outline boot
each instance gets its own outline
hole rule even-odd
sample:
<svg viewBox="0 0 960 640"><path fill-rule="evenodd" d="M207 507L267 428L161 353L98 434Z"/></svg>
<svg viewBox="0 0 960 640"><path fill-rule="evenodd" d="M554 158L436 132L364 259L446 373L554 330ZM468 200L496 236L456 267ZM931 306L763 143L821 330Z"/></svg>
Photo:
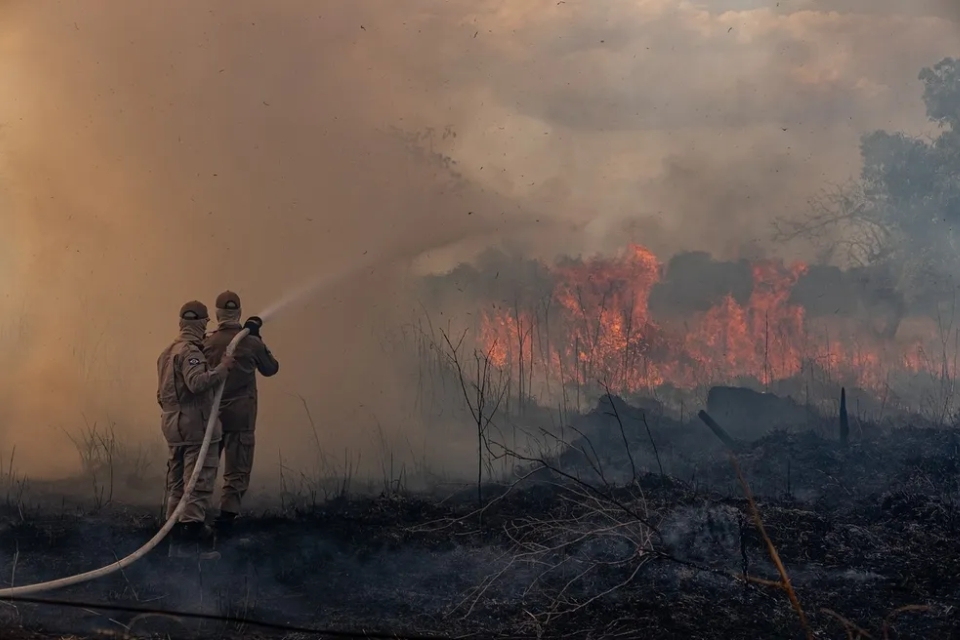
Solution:
<svg viewBox="0 0 960 640"><path fill-rule="evenodd" d="M222 556L215 548L216 537L214 529L204 523L198 523L197 534L198 555L200 560L219 560Z"/></svg>
<svg viewBox="0 0 960 640"><path fill-rule="evenodd" d="M250 545L250 539L242 536L238 537L237 534L236 522L238 517L237 513L226 511L221 511L218 517L215 521L215 526L218 542L228 542L235 543L238 548L244 548Z"/></svg>
<svg viewBox="0 0 960 640"><path fill-rule="evenodd" d="M235 522L238 514L233 512L220 510L221 511L215 521L214 525L218 539L226 541L225 540L229 539L233 531Z"/></svg>
<svg viewBox="0 0 960 640"><path fill-rule="evenodd" d="M220 559L220 554L213 549L214 534L211 528L201 522L191 522L187 523L178 523L173 529L169 557L205 560L215 560Z"/></svg>
<svg viewBox="0 0 960 640"><path fill-rule="evenodd" d="M189 545L190 541L189 538L190 531L187 523L176 522L169 535L169 542L168 557L173 558L189 558L193 556L190 552Z"/></svg>

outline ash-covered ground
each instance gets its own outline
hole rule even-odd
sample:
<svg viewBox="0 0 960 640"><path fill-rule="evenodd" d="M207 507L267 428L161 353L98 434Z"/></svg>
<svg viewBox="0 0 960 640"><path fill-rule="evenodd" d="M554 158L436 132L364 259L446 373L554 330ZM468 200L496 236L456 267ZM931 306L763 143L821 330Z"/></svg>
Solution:
<svg viewBox="0 0 960 640"><path fill-rule="evenodd" d="M525 480L484 486L480 510L476 486L453 495L389 495L337 499L319 507L247 517L240 532L249 543L226 542L219 562L168 560L163 549L113 577L48 594L57 598L250 618L305 627L464 637L803 638L805 630L785 591L729 455L700 420L681 422L607 398L555 436L571 445L559 457L538 451L510 451ZM786 570L809 629L817 638L960 638L960 432L951 427L869 425L853 420L849 449L840 448L833 419L771 432L743 445L736 460L754 496L763 526ZM52 498L36 504L7 500L0 535L0 583L20 585L96 568L135 550L158 529L156 510L110 507L86 516ZM3 638L78 637L310 637L231 622L193 620L19 603L0 604Z"/></svg>

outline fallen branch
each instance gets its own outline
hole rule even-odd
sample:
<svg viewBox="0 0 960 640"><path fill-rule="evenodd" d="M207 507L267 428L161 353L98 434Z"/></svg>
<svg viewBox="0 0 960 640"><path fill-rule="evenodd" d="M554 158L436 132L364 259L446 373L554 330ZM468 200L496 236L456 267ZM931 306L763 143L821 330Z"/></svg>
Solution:
<svg viewBox="0 0 960 640"><path fill-rule="evenodd" d="M738 450L738 445L716 421L703 410L698 412L698 416L711 430L716 436L727 448L730 452L734 452Z"/></svg>

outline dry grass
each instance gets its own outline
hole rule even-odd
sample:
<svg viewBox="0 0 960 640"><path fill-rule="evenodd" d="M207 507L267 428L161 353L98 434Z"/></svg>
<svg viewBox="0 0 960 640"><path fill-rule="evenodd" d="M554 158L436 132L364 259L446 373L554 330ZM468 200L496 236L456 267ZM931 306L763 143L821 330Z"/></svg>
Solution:
<svg viewBox="0 0 960 640"><path fill-rule="evenodd" d="M768 553L780 576L780 581L775 583L749 576L744 576L745 579L762 584L775 586L784 590L798 616L802 627L808 639L812 640L814 636L802 607L790 581L787 571L781 560L776 547L767 533L755 501L749 486L741 471L736 455L729 452L730 460L749 505L753 521L766 546Z"/></svg>

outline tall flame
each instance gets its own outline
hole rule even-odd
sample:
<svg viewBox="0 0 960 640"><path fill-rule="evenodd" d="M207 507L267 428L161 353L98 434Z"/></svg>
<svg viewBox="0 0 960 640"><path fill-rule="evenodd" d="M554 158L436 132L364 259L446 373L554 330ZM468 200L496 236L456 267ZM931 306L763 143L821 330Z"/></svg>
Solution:
<svg viewBox="0 0 960 640"><path fill-rule="evenodd" d="M808 268L802 263L787 265L770 259L752 264L753 288L748 300L742 305L729 295L707 311L679 321L659 324L650 314L650 293L661 278L662 266L652 251L634 244L616 258L561 263L552 270L554 285L551 299L545 307L507 310L496 307L483 313L478 341L496 367L508 370L513 379L533 380L535 368L561 382L601 383L618 392L633 392L668 384L684 389L748 378L766 384L802 374L806 368L816 367L865 388L880 389L891 370L919 371L926 368L919 344L881 344L879 339L854 341L837 327L832 335L827 326L816 330L806 318L804 308L789 301L794 286Z"/></svg>

